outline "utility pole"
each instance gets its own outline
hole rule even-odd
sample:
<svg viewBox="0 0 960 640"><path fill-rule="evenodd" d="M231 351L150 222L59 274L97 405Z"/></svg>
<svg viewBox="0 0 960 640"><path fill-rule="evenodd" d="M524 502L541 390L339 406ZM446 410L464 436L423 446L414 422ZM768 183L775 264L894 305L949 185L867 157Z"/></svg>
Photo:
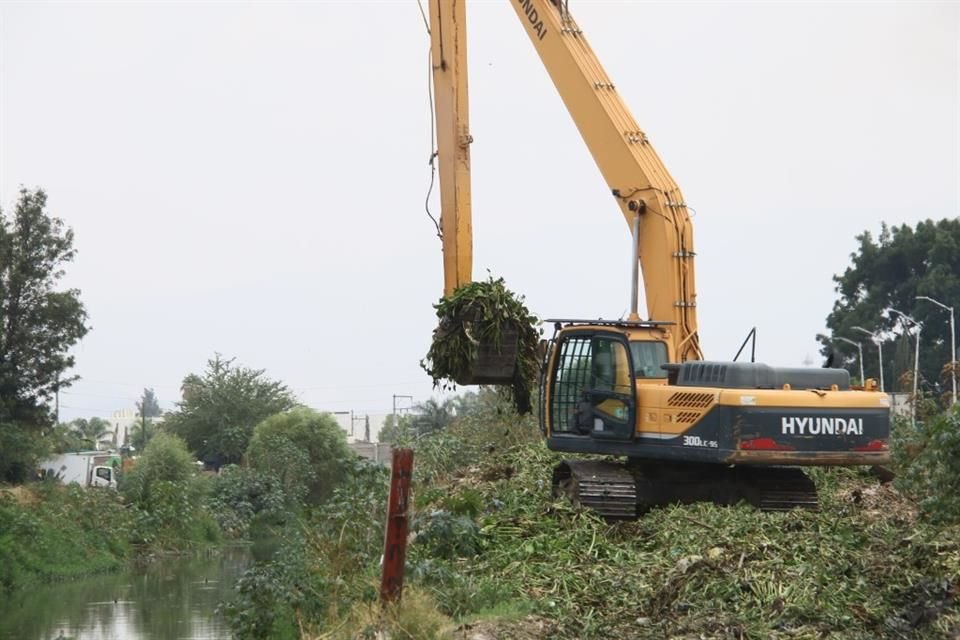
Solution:
<svg viewBox="0 0 960 640"><path fill-rule="evenodd" d="M955 406L957 401L957 367L956 344L956 334L954 318L954 307L946 305L927 296L916 296L916 299L929 301L942 308L949 311L950 315L951 353L952 398L951 401L951 407Z"/></svg>
<svg viewBox="0 0 960 640"><path fill-rule="evenodd" d="M395 425L397 421L397 400L409 399L412 403L413 397L409 395L401 395L393 394L392 398L393 402L392 414L394 419Z"/></svg>
<svg viewBox="0 0 960 640"><path fill-rule="evenodd" d="M351 409L351 437L355 437L354 434L354 425L356 421L358 421L362 420L362 418L358 416L354 417L354 413ZM364 440L369 441L368 437Z"/></svg>
<svg viewBox="0 0 960 640"><path fill-rule="evenodd" d="M909 321L917 328L916 335L915 357L913 377L913 390L912 413L912 419L915 425L916 419L916 406L918 399L917 393L918 391L918 377L920 336L923 324L904 313L893 308L889 308L890 312L895 313L905 320Z"/></svg>
<svg viewBox="0 0 960 640"><path fill-rule="evenodd" d="M846 338L838 336L834 336L833 339L844 342L857 347L858 349L859 366L860 374L860 380L861 386L865 386L865 382L863 362L862 343L860 342L856 342Z"/></svg>
<svg viewBox="0 0 960 640"><path fill-rule="evenodd" d="M882 340L878 332L873 332L858 326L851 327L852 328L865 334L871 336L878 349L879 371L880 389L881 393L885 391L884 384L883 359L882 352Z"/></svg>

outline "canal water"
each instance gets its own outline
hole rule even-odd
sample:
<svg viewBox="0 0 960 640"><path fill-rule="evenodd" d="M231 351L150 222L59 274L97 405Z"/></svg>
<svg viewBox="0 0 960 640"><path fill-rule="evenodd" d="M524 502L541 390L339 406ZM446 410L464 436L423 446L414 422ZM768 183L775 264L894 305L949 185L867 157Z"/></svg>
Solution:
<svg viewBox="0 0 960 640"><path fill-rule="evenodd" d="M164 558L119 572L19 590L12 595L0 596L0 640L54 640L58 638L76 640L226 640L231 637L226 623L215 611L218 604L232 597L235 582L251 561L247 548L226 548L207 555Z"/></svg>

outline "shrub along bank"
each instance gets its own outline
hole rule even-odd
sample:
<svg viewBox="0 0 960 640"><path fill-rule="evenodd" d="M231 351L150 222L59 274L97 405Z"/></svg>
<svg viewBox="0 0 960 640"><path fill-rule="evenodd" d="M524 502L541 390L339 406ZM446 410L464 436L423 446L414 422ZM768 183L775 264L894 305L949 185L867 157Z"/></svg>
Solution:
<svg viewBox="0 0 960 640"><path fill-rule="evenodd" d="M184 552L228 539L260 538L253 551L276 547L283 540L278 537L291 523L298 522L309 506L317 505L331 495L342 475L349 475L356 462L335 419L300 406L268 418L256 427L248 454L252 468L227 467L218 478L198 474L194 458L181 438L161 431L152 438L131 471L120 477L120 492L60 485L53 480L0 490L0 590L13 589L34 580L53 580L115 569L137 552Z"/></svg>
<svg viewBox="0 0 960 640"><path fill-rule="evenodd" d="M37 580L49 580L72 577L116 569L124 563L131 549L127 533L134 525L133 514L122 505L115 492L83 490L77 486L63 487L48 481L29 488L0 489L0 591L11 590Z"/></svg>
<svg viewBox="0 0 960 640"><path fill-rule="evenodd" d="M413 596L398 608L378 616L376 606L385 477L354 485L335 496L328 511L316 511L289 539L289 549L248 574L232 617L239 638L360 638L387 629L390 638L490 637L519 638L952 638L960 631L960 615L953 595L960 586L960 532L955 517L932 517L915 506L922 496L910 496L860 470L812 469L821 497L821 510L765 514L747 506L725 507L703 504L657 508L636 522L609 524L550 495L549 473L560 457L546 450L534 425L499 406L461 420L453 427L416 443L414 512L406 578ZM924 475L926 491L947 486L952 460L942 460ZM927 425L931 437L946 438L941 429ZM260 626L249 624L260 613Z"/></svg>
<svg viewBox="0 0 960 640"><path fill-rule="evenodd" d="M119 568L138 551L184 551L220 540L220 532L206 508L210 480L196 475L193 462L182 441L173 436L158 434L149 444L132 472L121 480L121 492L102 489L83 489L76 485L64 486L52 479L0 491L0 590L12 590L34 581L70 578Z"/></svg>

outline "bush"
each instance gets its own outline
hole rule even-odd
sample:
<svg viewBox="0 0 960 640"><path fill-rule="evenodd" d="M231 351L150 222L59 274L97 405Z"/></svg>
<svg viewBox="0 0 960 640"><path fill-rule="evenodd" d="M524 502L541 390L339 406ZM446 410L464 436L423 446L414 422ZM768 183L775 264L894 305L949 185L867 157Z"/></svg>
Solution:
<svg viewBox="0 0 960 640"><path fill-rule="evenodd" d="M153 484L159 481L172 482L182 482L191 477L195 470L195 464L184 441L176 436L165 433L159 433L150 441L131 471L125 474L121 483L122 492L129 501L142 505L148 505Z"/></svg>
<svg viewBox="0 0 960 640"><path fill-rule="evenodd" d="M265 559L249 569L238 583L237 597L222 608L234 634L240 638L273 638L300 637L292 632L295 620L321 629L332 628L358 602L372 602L376 597L375 582L379 557L382 550L388 478L386 469L365 460L353 458L345 461L343 478L321 508L307 509L306 520L288 523L285 527L271 529L273 547L268 554L254 554ZM254 521L257 528L261 528L262 519L258 516Z"/></svg>
<svg viewBox="0 0 960 640"><path fill-rule="evenodd" d="M256 426L247 454L250 465L255 469L274 478L288 496L297 496L300 487L305 485L306 491L301 495L308 504L316 505L328 498L343 475L349 460L356 457L348 448L345 434L331 415L320 413L306 407L301 407L272 416Z"/></svg>
<svg viewBox="0 0 960 640"><path fill-rule="evenodd" d="M222 467L220 475L214 478L208 507L218 523L224 535L229 538L244 538L249 534L251 524L256 516L263 514L277 518L284 515L291 501L281 488L270 476L255 469L245 468L234 465Z"/></svg>
<svg viewBox="0 0 960 640"><path fill-rule="evenodd" d="M56 483L38 483L29 488L19 488L16 493L0 490L0 591L16 589L34 580L46 581L60 578L73 577L115 569L123 563L130 549L125 536L132 525L131 515L115 492L108 490L84 489L74 485L65 487Z"/></svg>
<svg viewBox="0 0 960 640"><path fill-rule="evenodd" d="M21 483L32 478L39 460L48 453L48 444L40 435L38 431L12 424L0 424L0 482Z"/></svg>
<svg viewBox="0 0 960 640"><path fill-rule="evenodd" d="M134 508L136 525L130 534L134 542L178 549L198 544L217 541L220 537L217 526L210 514L203 510L202 506L211 488L207 479L195 477L195 463L183 440L176 436L161 432L153 437L131 471L121 479L121 491Z"/></svg>
<svg viewBox="0 0 960 640"><path fill-rule="evenodd" d="M922 425L915 427L907 420L899 420L895 423L893 435L895 464L898 473L897 486L918 501L926 518L937 523L960 523L960 408L950 411L930 418Z"/></svg>

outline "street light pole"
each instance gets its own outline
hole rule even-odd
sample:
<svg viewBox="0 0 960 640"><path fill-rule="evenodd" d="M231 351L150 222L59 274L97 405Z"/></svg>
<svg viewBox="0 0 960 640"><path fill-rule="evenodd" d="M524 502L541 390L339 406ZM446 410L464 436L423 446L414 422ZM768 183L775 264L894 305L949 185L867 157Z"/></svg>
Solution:
<svg viewBox="0 0 960 640"><path fill-rule="evenodd" d="M882 340L879 336L879 333L872 332L858 326L854 326L853 329L871 336L878 349L880 390L881 392L885 392L884 383L883 363L882 350Z"/></svg>
<svg viewBox="0 0 960 640"><path fill-rule="evenodd" d="M952 396L951 406L955 406L957 399L957 378L956 371L957 367L956 344L956 334L954 316L954 307L946 305L927 296L916 296L916 299L929 301L940 307L949 311L950 315L951 351Z"/></svg>
<svg viewBox="0 0 960 640"><path fill-rule="evenodd" d="M923 324L902 312L889 307L889 311L897 314L917 327L915 353L915 358L913 380L913 399L912 406L913 420L915 423L916 413L916 406L918 399L917 393L918 391L918 377L919 355L920 337Z"/></svg>
<svg viewBox="0 0 960 640"><path fill-rule="evenodd" d="M865 382L863 362L862 343L838 336L834 336L832 339L844 342L857 347L858 348L858 352L861 386L865 386Z"/></svg>
<svg viewBox="0 0 960 640"><path fill-rule="evenodd" d="M393 402L392 413L395 425L396 425L398 419L397 416L397 408L398 410L397 401L400 400L407 399L412 402L414 396L407 395L403 395L393 394L392 398Z"/></svg>

